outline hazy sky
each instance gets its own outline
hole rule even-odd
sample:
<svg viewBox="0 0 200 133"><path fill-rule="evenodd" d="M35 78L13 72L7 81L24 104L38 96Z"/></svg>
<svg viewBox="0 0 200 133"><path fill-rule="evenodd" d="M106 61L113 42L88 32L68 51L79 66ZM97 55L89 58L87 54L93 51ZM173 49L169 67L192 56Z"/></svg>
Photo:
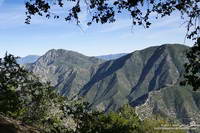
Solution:
<svg viewBox="0 0 200 133"><path fill-rule="evenodd" d="M117 22L113 24L107 24L103 25L99 24L95 24L89 27L85 25L89 17L86 12L81 12L81 26L82 30L74 23L65 22L62 20L48 20L44 18L38 17L33 17L31 25L24 24L25 16L24 0L0 0L0 56L4 55L6 51L15 55L21 56L25 56L31 54L41 55L50 49L54 48L55 49L61 48L64 49L77 51L84 54L89 56L110 54L130 52L141 49L151 46L164 44L167 43L184 43L184 38L186 33L185 28L180 20L180 14L174 14L170 17L165 18L155 22L150 29L145 29L142 27L132 27L130 18L126 16L120 16ZM192 42L186 40L185 45L190 45L191 47ZM54 10L62 14L65 11L58 9Z"/></svg>

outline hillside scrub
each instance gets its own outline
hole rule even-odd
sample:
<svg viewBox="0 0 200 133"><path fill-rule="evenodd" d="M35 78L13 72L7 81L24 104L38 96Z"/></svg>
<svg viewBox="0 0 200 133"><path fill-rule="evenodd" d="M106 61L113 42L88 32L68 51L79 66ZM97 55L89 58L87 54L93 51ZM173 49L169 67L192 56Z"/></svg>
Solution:
<svg viewBox="0 0 200 133"><path fill-rule="evenodd" d="M11 119L6 126L4 123L4 128L12 133L16 133L18 128L12 128L15 127L20 127L20 125L30 125L30 128L35 127L39 130L36 132L53 133L111 133L115 132L124 133L182 133L183 131L176 130L174 131L166 131L154 130L154 128L161 125L161 121L157 120L146 120L142 121L136 114L134 109L128 105L123 106L116 112L111 112L107 114L98 111L94 111L90 109L90 105L82 100L69 100L65 97L59 96L50 85L49 83L43 83L35 76L31 73L27 71L21 66L16 62L16 57L10 54L6 54L4 58L0 60L0 112L2 115L1 119ZM2 126L5 121L0 121L0 129ZM14 125L11 127L7 126L9 125Z"/></svg>

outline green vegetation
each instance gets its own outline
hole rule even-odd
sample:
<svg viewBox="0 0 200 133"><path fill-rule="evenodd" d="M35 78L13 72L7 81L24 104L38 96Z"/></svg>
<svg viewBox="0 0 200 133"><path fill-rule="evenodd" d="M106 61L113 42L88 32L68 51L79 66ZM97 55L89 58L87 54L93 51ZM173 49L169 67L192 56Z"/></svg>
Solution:
<svg viewBox="0 0 200 133"><path fill-rule="evenodd" d="M192 86L194 91L198 90L199 88L200 90L200 66L199 68L200 64L200 39L199 37L193 47L190 48L187 52L186 56L188 60L187 64L186 62L185 65L185 69L184 78L185 80L180 83L183 85L190 85Z"/></svg>
<svg viewBox="0 0 200 133"><path fill-rule="evenodd" d="M34 124L40 122L41 122L47 118L50 112L49 111L53 106L57 106L53 104L59 100L59 99L58 95L52 91L52 89L48 83L41 83L38 78L37 78L33 75L25 70L20 65L16 63L16 59L17 58L12 55L8 55L6 54L5 58L0 60L0 94L0 112L7 116L15 118L23 121L26 123L30 123Z"/></svg>
<svg viewBox="0 0 200 133"><path fill-rule="evenodd" d="M51 81L51 85L55 87L56 91L62 95L66 96L70 98L76 96L80 97L84 97L86 101L92 104L92 108L98 108L101 110L109 112L110 111L117 111L122 105L130 103L134 106L141 103L137 102L139 101L145 102L146 96L149 92L159 90L167 86L173 86L179 79L181 75L184 70L184 63L186 59L185 52L189 47L182 45L176 44L171 45L164 45L147 48L143 50L136 51L127 55L116 60L108 61L103 62L103 61L96 58L91 58L80 54L75 52L59 49L61 50L50 50L34 63L26 65L26 69L30 71L39 76L42 81Z"/></svg>
<svg viewBox="0 0 200 133"><path fill-rule="evenodd" d="M30 125L38 128L38 131L46 133L111 133L115 132L124 133L157 133L155 132L164 133L169 133L168 131L162 132L163 131L154 130L155 127L159 126L160 121L154 120L146 120L142 121L136 114L134 108L126 105L119 109L118 112L111 112L107 114L104 114L100 112L91 110L89 104L81 101L82 100L74 100L70 101L63 97L56 94L48 83L44 83L40 82L38 78L33 75L25 70L19 65L16 62L16 57L6 54L5 58L0 60L0 99L0 111L5 117L9 117L13 119L21 121L22 123ZM182 131L176 131L170 131L170 133L182 133Z"/></svg>
<svg viewBox="0 0 200 133"><path fill-rule="evenodd" d="M151 117L151 115L159 115L163 117L169 117L174 121L178 121L185 124L189 124L192 121L196 121L194 122L199 123L200 117L200 109L199 107L200 103L199 99L200 95L200 92L196 92L192 91L192 88L187 86L185 87L181 87L178 85L177 85L170 87L166 87L159 91L150 93L149 98L149 99L145 104L138 107L137 108L137 112L140 116L147 117Z"/></svg>
<svg viewBox="0 0 200 133"><path fill-rule="evenodd" d="M145 110L149 110L150 114L162 114L162 116L173 117L184 123L188 123L193 119L199 118L200 117L194 114L199 114L200 110L199 105L199 92L192 92L189 87L180 87L179 83L183 78L184 64L187 59L185 54L189 47L178 44L164 44L166 45L156 46L133 52L115 60L102 62L99 59L87 57L75 52L64 50L51 50L44 55L37 61L33 64L29 64L28 70L33 71L33 73L38 75L42 81L46 81L50 80L56 91L69 98L76 96L79 98L83 97L85 101L90 103L92 109L96 109L107 113L113 111L117 111L122 105L129 104L132 106L143 105L147 99L147 98L152 100L145 108ZM75 66L77 67L71 67L71 65ZM196 121L199 122L200 118ZM62 63L59 61L62 60Z"/></svg>
<svg viewBox="0 0 200 133"><path fill-rule="evenodd" d="M102 63L90 80L83 88L80 88L80 95L85 97L86 101L88 101L92 104L94 108L101 106L103 108L107 111L116 111L120 107L125 104L131 104L132 106L136 106L144 103L147 98L149 93L160 90L168 86L174 86L179 80L184 70L184 63L186 59L185 55L185 51L189 49L189 47L183 45L175 44L167 44L164 45L147 48L143 50L136 51L123 57L119 59Z"/></svg>

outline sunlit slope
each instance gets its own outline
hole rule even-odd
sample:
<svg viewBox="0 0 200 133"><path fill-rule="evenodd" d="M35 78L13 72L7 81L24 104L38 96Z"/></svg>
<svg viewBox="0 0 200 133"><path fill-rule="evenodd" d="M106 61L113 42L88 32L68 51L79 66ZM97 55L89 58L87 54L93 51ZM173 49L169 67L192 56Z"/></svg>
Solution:
<svg viewBox="0 0 200 133"><path fill-rule="evenodd" d="M104 61L101 60L93 57L88 57L76 52L60 49L56 50L54 49L49 51L44 55L42 56L34 63L26 66L28 69L33 72L41 78L41 80L46 81L50 81L53 86L57 89L60 94L65 95L71 97L75 96L83 86L85 84L88 82L100 63Z"/></svg>

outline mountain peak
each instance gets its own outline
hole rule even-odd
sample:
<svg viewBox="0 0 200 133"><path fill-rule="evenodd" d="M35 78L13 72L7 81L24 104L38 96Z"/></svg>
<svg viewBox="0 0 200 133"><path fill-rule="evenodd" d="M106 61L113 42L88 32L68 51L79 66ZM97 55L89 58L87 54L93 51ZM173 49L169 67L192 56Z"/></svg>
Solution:
<svg viewBox="0 0 200 133"><path fill-rule="evenodd" d="M85 56L86 58L86 56L80 53L74 51L62 49L52 49L48 51L47 51L45 55L53 55L58 56L69 55L73 55L76 56L74 55L79 56Z"/></svg>
<svg viewBox="0 0 200 133"><path fill-rule="evenodd" d="M28 66L28 69L33 72L37 75L44 81L49 81L53 84L51 85L57 88L59 88L58 92L63 95L67 95L67 96L71 97L76 94L83 85L84 83L88 82L91 76L95 70L98 65L104 61L94 57L89 57L76 52L62 49L51 49L37 60L35 63Z"/></svg>

